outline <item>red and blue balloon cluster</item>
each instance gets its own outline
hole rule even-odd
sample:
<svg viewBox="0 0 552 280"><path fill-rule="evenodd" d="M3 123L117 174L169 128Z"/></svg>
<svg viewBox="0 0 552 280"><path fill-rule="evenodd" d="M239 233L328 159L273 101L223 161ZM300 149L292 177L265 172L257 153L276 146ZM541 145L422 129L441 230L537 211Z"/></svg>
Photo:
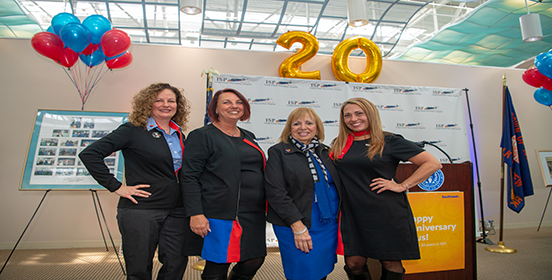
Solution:
<svg viewBox="0 0 552 280"><path fill-rule="evenodd" d="M113 29L110 21L106 18L100 15L91 15L87 17L81 22L79 18L70 13L59 13L52 18L51 27L46 31L35 34L31 40L32 47L39 53L53 60L62 66L71 68L79 59L90 68L99 65L104 62L109 69L114 69L126 67L132 62L132 57L131 53L127 51L131 44L131 40L127 33L121 30Z"/></svg>
<svg viewBox="0 0 552 280"><path fill-rule="evenodd" d="M551 51L542 53L537 56L534 61L536 68L531 68L527 70L523 73L522 78L527 84L538 88L534 93L534 99L539 103L546 106L552 106L552 49Z"/></svg>

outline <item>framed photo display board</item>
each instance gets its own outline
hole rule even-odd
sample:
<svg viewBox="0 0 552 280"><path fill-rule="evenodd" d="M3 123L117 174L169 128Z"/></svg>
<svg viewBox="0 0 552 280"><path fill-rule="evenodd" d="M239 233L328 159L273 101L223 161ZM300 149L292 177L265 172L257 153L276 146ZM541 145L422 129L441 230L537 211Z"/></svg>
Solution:
<svg viewBox="0 0 552 280"><path fill-rule="evenodd" d="M537 155L541 173L544 183L546 187L552 187L552 150L536 150Z"/></svg>
<svg viewBox="0 0 552 280"><path fill-rule="evenodd" d="M71 111L59 110L44 110L38 109L36 115L30 140L19 190L105 190L105 188L98 184L90 175L78 157L79 153L89 145L109 133L128 120L128 113L114 112ZM123 181L123 157L119 150L104 159L105 163L118 180Z"/></svg>

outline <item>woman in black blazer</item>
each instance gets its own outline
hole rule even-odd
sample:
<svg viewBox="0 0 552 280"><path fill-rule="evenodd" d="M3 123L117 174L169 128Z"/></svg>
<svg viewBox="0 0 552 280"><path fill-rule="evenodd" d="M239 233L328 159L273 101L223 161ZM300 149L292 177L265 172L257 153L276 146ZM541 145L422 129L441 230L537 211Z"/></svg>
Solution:
<svg viewBox="0 0 552 280"><path fill-rule="evenodd" d="M97 182L112 192L120 196L117 215L118 224L121 235L127 274L127 279L152 279L152 262L156 248L158 247L158 259L163 264L156 279L182 279L185 271L189 255L198 255L201 249L201 239L191 232L183 204L181 190L178 181L184 147L182 129L186 128L189 112L188 102L179 89L165 83L156 83L145 88L135 95L133 101L133 109L129 117L130 122L124 124L109 134L90 145L79 154L80 159ZM125 161L125 184L117 180L104 163L104 159L118 150L122 151Z"/></svg>
<svg viewBox="0 0 552 280"><path fill-rule="evenodd" d="M201 257L207 261L201 278L207 280L251 280L264 261L266 254L266 242L265 233L266 229L265 214L266 204L263 183L263 178L265 163L265 155L256 142L254 134L237 126L238 121L248 120L250 116L250 108L246 98L235 89L223 89L215 93L208 109L208 114L214 122L190 132L186 144L187 148L184 154L182 178L181 183L183 188L184 200L192 231L205 239ZM227 271L232 262L237 262L228 276Z"/></svg>
<svg viewBox="0 0 552 280"><path fill-rule="evenodd" d="M316 280L325 279L328 274L332 272L337 260L336 252L338 237L338 221L337 216L339 204L338 190L340 189L340 179L328 154L328 147L322 143L324 139L324 128L321 120L313 109L301 107L291 112L277 144L269 148L269 157L265 174L265 189L269 206L267 216L268 221L272 223L278 240L285 275L287 279Z"/></svg>

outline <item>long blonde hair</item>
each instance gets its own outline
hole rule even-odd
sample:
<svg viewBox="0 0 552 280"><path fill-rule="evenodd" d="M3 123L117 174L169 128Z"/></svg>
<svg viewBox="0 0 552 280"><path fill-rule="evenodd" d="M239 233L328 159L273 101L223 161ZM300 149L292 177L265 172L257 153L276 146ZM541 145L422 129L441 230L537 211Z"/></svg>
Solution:
<svg viewBox="0 0 552 280"><path fill-rule="evenodd" d="M377 154L381 155L385 144L384 137L387 133L383 131L379 112L374 104L367 99L357 97L359 98L351 98L343 103L340 110L340 119L338 136L334 140L330 152L334 154L334 160L338 160L337 154L338 156L345 146L348 136L352 132L345 123L344 116L344 109L347 105L352 104L358 105L363 110L367 117L370 131L370 145L366 153L366 158L372 159Z"/></svg>
<svg viewBox="0 0 552 280"><path fill-rule="evenodd" d="M152 113L153 104L159 93L165 89L171 90L176 96L177 109L175 115L171 118L176 124L180 126L183 131L187 130L187 125L190 108L188 100L184 96L179 89L167 83L154 83L143 89L133 97L133 106L132 111L129 116L129 120L133 125L142 127L146 129L148 120Z"/></svg>
<svg viewBox="0 0 552 280"><path fill-rule="evenodd" d="M289 135L291 134L291 126L293 122L302 117L309 115L314 121L317 127L317 133L316 135L320 142L324 142L325 136L323 124L320 118L317 114L312 108L304 107L300 107L293 110L289 115L287 119L286 124L278 140L280 142L288 143L289 139Z"/></svg>

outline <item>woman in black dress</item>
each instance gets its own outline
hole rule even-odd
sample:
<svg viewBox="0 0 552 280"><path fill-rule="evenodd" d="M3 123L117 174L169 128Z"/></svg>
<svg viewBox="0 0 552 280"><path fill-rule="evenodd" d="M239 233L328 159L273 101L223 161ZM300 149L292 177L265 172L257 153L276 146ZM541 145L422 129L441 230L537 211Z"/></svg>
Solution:
<svg viewBox="0 0 552 280"><path fill-rule="evenodd" d="M399 135L383 131L378 111L374 104L363 98L352 98L343 103L341 108L339 133L330 152L343 183L342 200L341 232L346 266L345 267L349 279L371 279L366 264L368 257L379 260L382 267L382 279L403 279L405 271L400 260L420 259L416 229L406 193L408 188L416 185L441 168L440 162L429 153ZM418 166L414 173L402 182L395 182L395 174L400 161L409 161Z"/></svg>
<svg viewBox="0 0 552 280"><path fill-rule="evenodd" d="M245 97L235 89L224 89L216 92L208 108L208 114L214 122L190 132L185 145L181 181L187 214L190 218L190 227L193 232L205 239L201 257L207 261L202 276L203 280L226 280L230 263L237 262L227 278L233 280L251 280L264 261L266 254L266 240L265 235L266 227L265 216L266 204L264 188L264 179L265 155L256 142L254 134L237 126L237 122L248 120L250 116L250 107Z"/></svg>

